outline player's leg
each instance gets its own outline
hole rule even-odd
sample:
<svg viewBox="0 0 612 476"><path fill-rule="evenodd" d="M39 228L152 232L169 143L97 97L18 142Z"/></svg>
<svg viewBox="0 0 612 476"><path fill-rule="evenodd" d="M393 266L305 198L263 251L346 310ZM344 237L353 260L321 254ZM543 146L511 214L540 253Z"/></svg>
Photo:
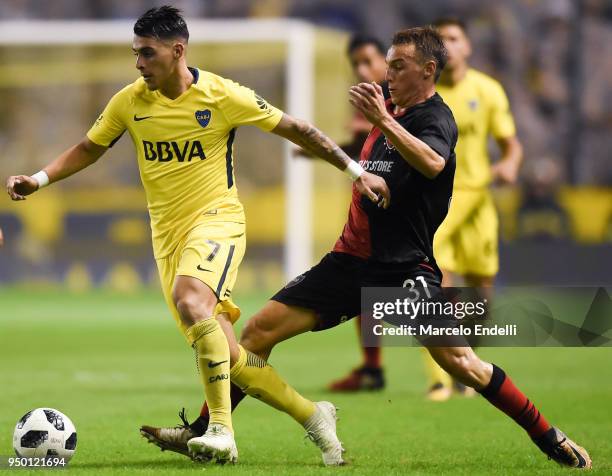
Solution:
<svg viewBox="0 0 612 476"><path fill-rule="evenodd" d="M309 436L322 451L323 460L326 465L344 464L342 456L343 449L336 435L336 408L329 402L311 402L300 395L282 380L273 368L266 361L275 344L307 331L327 329L358 315L360 304L360 288L366 262L359 258L340 253L329 253L315 266L289 283L272 298L263 309L247 322L240 340L240 359L231 369L232 380L247 393L290 415L305 428Z"/></svg>
<svg viewBox="0 0 612 476"><path fill-rule="evenodd" d="M239 223L211 221L199 225L193 229L169 259L158 260L164 294L177 323L196 352L198 368L204 386L210 412L210 424L202 440L192 448L198 459L224 461L235 461L237 453L234 441L231 419L230 386L230 351L227 338L216 316L224 312L228 313L233 322L239 317L240 311L230 300L231 291L245 248L244 225ZM140 432L151 442L150 434L143 430L155 427L143 427ZM171 434L167 429L157 429L159 434ZM185 431L180 434L182 443L183 436L191 432L189 427L190 432ZM188 427L186 419L181 427ZM169 277L173 280L168 287Z"/></svg>
<svg viewBox="0 0 612 476"><path fill-rule="evenodd" d="M357 317L355 321L358 338L363 357L362 364L358 367L354 369L347 375L330 383L329 390L335 392L350 392L379 390L383 389L385 385L384 372L381 362L381 356L382 350L379 345L366 347L363 342L361 332L361 318Z"/></svg>
<svg viewBox="0 0 612 476"><path fill-rule="evenodd" d="M231 372L232 381L236 384L247 394L255 397L293 417L298 423L303 424L315 411L314 404L300 395L281 378L273 367L266 362L273 348L277 343L313 329L318 321L313 311L290 306L274 301L268 301L264 307L247 322L243 330L238 348L239 354L237 361L232 367Z"/></svg>
<svg viewBox="0 0 612 476"><path fill-rule="evenodd" d="M187 419L186 413L184 407L179 413L179 417L181 421L178 425L171 427L159 427L144 425L140 429L142 436L146 438L150 443L153 443L163 451L167 450L190 456L187 442L193 438L203 436L206 432L209 426L210 416L208 405L205 401L197 418L191 424ZM233 411L246 395L235 385L231 383L230 388L231 411ZM222 328L228 337L226 329L227 325L231 325L232 320L227 312L222 312L217 317ZM228 340L233 339L234 346L236 339L233 331ZM230 343L230 362L232 359L232 346Z"/></svg>
<svg viewBox="0 0 612 476"><path fill-rule="evenodd" d="M320 319L313 310L288 305L277 301L271 300L254 316L247 322L240 340L240 356L237 363L231 369L232 380L246 393L289 415L305 429L309 438L320 448L325 465L344 465L342 454L344 450L336 434L336 407L329 402L314 402L305 398L283 380L273 367L268 364L267 359L276 344L302 333L315 329L320 323Z"/></svg>
<svg viewBox="0 0 612 476"><path fill-rule="evenodd" d="M229 385L230 353L227 338L214 314L217 303L217 297L207 285L195 278L188 276L177 276L173 293L173 299L183 324L187 329L186 334L196 353L196 359L209 405L210 413L210 423L222 425L232 431L231 414L229 400Z"/></svg>
<svg viewBox="0 0 612 476"><path fill-rule="evenodd" d="M233 327L232 319L228 312L221 312L216 317L227 338L230 351L230 365L233 366L237 360L239 355L238 349L238 345ZM208 427L210 419L210 412L207 402L204 402L199 415L193 422L189 424L190 429L198 436L203 435ZM230 382L230 391L231 411L233 411L246 395L234 384Z"/></svg>
<svg viewBox="0 0 612 476"><path fill-rule="evenodd" d="M232 410L238 405L245 395L249 394L288 414L301 424L314 412L314 407L302 398L278 376L273 368L265 362L276 343L312 329L317 321L311 311L290 308L274 301L269 301L263 309L249 320L244 328L240 344L237 343L227 315L219 315L218 319L228 335L228 342L230 347L232 390ZM202 423L209 418L208 405L205 401L199 419L191 425L193 427ZM239 384L250 389L246 394L240 390ZM262 333L261 325L265 325L270 332ZM279 309L281 305L285 307L281 313ZM259 390L262 386L266 390Z"/></svg>
<svg viewBox="0 0 612 476"><path fill-rule="evenodd" d="M209 329L214 329L215 341L218 345L217 349L198 345L198 341L194 341L201 373L207 385L206 398L209 414L209 423L205 434L189 440L188 445L190 452L195 459L204 461L215 460L219 462L237 461L237 452L231 425L231 400L230 381L231 355L237 356L235 336L231 325L240 317L240 310L231 300L231 290L236 280L239 266L243 258L246 246L244 225L239 223L212 221L192 230L176 274L192 276L210 289L218 299L205 322L210 322L209 327L201 329L206 339ZM209 355L200 355L207 347ZM191 327L187 332L187 337L191 338ZM209 387L214 388L212 395L208 393Z"/></svg>
<svg viewBox="0 0 612 476"><path fill-rule="evenodd" d="M187 327L186 334L196 354L196 360L209 408L210 420L206 434L188 441L189 450L194 458L204 461L233 462L238 458L233 435L230 396L230 352L227 338L219 322L215 317L215 310L218 301L216 295L208 285L193 277L180 275L176 278L173 294L173 299L184 326Z"/></svg>
<svg viewBox="0 0 612 476"><path fill-rule="evenodd" d="M142 436L152 443L164 450L174 451L189 456L187 442L193 438L202 435L208 427L208 420L205 428L198 429L188 424L183 410L179 413L182 423L174 427L158 427L143 425L140 429ZM216 295L210 296L207 291L203 289L203 295L190 296L196 304L201 303L202 307L201 311L185 309L185 298L188 294L184 286L186 276L176 278L180 288L166 286L162 283L166 299L179 326L185 334L196 325L198 321L194 324L181 316L198 313L202 315L213 315L216 304ZM203 367L208 368L208 362L200 362L207 353L198 351L196 342L192 345L197 354L197 366L204 384L207 380L202 371ZM199 287L207 285L194 278L190 278L195 281L194 285ZM224 361L224 355L212 356L214 362L217 357ZM181 303L180 308L184 313L179 312L179 308L175 303L175 299ZM160 275L164 276L164 268L163 263L160 267ZM228 341L225 341L225 352L229 353ZM211 392L205 387L205 395ZM217 410L219 406L218 400L215 400ZM233 436L228 444L233 445ZM225 338L220 326L221 336ZM193 340L193 335L187 338ZM229 383L229 378L224 381ZM200 340L200 344L204 341Z"/></svg>
<svg viewBox="0 0 612 476"><path fill-rule="evenodd" d="M566 437L561 431L551 426L535 406L514 384L501 368L481 360L469 346L464 347L432 347L428 349L434 359L453 377L465 385L475 389L492 404L510 417L525 430L536 445L549 457L562 465L580 468L591 468L591 459L585 450Z"/></svg>
<svg viewBox="0 0 612 476"><path fill-rule="evenodd" d="M359 275L363 267L363 261L346 255L330 253L317 265L285 286L246 326L240 343L238 360L231 369L231 377L242 386L247 393L287 413L303 425L311 438L322 451L325 464L332 465L343 464L342 447L336 435L335 408L330 402L311 402L303 398L281 379L266 360L276 343L308 330L321 330L336 325L359 312L360 298ZM307 309L322 309L315 313ZM206 415L206 404L202 412ZM260 393L253 390L261 389Z"/></svg>
<svg viewBox="0 0 612 476"><path fill-rule="evenodd" d="M453 287L459 285L458 276L463 273L464 258L461 247L462 236L472 220L479 203L479 195L468 190L455 190L453 195L448 214L434 236L434 254L436 261L443 273L442 287ZM451 377L435 361L428 352L424 351L423 356L425 371L428 381L427 400L440 402L448 400L452 395L456 386Z"/></svg>
<svg viewBox="0 0 612 476"><path fill-rule="evenodd" d="M232 409L236 407L246 394L250 395L279 410L288 414L304 427L309 435L322 451L323 460L326 465L337 465L343 463L342 455L343 449L336 435L335 424L335 407L328 402L313 402L303 397L282 379L273 367L266 362L273 348L277 343L313 329L319 321L313 311L285 305L276 301L270 301L246 323L239 345L228 336L230 348L235 347L231 352L232 358L231 376L233 385L232 392ZM208 409L205 402L199 420L207 419ZM227 327L227 321L221 325Z"/></svg>

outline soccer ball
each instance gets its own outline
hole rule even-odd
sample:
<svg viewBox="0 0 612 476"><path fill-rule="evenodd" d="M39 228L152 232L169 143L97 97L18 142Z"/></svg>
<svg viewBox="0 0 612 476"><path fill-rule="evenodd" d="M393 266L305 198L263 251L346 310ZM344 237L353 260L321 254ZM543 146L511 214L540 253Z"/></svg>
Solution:
<svg viewBox="0 0 612 476"><path fill-rule="evenodd" d="M65 415L57 410L49 408L38 408L25 414L16 424L13 437L13 446L17 455L21 457L57 457L64 458L67 463L75 452L77 441L77 435L75 427L70 419Z"/></svg>

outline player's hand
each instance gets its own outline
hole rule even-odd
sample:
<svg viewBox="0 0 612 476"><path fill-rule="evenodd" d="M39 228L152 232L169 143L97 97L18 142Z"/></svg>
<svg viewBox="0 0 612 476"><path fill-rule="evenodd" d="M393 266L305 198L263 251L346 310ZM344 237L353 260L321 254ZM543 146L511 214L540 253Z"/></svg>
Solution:
<svg viewBox="0 0 612 476"><path fill-rule="evenodd" d="M3 233L1 227L0 230L0 246L1 248L4 244L4 238Z"/></svg>
<svg viewBox="0 0 612 476"><path fill-rule="evenodd" d="M365 171L355 182L356 187L361 194L369 198L372 202L377 203L379 207L386 209L390 206L390 191L384 179L383 178Z"/></svg>
<svg viewBox="0 0 612 476"><path fill-rule="evenodd" d="M493 165L491 169L493 180L494 182L505 185L512 185L516 183L518 178L519 169L515 164L510 161L506 160L501 160Z"/></svg>
<svg viewBox="0 0 612 476"><path fill-rule="evenodd" d="M384 120L390 116L387 110L383 93L381 86L376 83L361 83L350 88L349 93L349 102L358 110L373 124L379 126Z"/></svg>
<svg viewBox="0 0 612 476"><path fill-rule="evenodd" d="M38 190L39 184L37 180L29 176L23 175L16 176L12 176L7 179L6 186L7 192L13 201L25 200L27 195L31 194Z"/></svg>

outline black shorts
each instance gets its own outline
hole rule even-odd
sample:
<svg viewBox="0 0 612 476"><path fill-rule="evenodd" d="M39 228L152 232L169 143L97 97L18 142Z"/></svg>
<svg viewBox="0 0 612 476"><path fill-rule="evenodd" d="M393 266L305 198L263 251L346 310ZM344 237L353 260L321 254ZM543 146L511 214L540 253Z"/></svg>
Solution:
<svg viewBox="0 0 612 476"><path fill-rule="evenodd" d="M271 299L287 305L309 309L315 311L319 321L313 331L328 329L353 318L360 314L362 287L405 287L408 280L415 280L419 276L423 277L429 287L438 288L441 284L441 273L427 263L378 264L344 253L330 252L313 268L294 279L274 295Z"/></svg>

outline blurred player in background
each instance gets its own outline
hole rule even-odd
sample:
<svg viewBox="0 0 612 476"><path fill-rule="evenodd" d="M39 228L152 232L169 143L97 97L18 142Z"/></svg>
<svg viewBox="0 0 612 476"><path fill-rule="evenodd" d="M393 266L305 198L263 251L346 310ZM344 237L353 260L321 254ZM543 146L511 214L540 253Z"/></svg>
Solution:
<svg viewBox="0 0 612 476"><path fill-rule="evenodd" d="M154 252L166 301L179 327L196 353L196 360L210 411L210 424L205 434L189 440L189 448L198 459L224 462L237 460L231 416L230 391L230 345L235 339L232 326L241 312L231 300L231 294L245 249L245 220L243 208L238 198L233 169L233 145L237 126L253 125L288 139L350 175L356 189L381 206L388 204L389 192L383 178L370 174L355 174L356 164L332 141L310 124L293 118L273 107L251 90L214 74L187 66L186 53L189 35L186 23L176 8L166 6L146 11L134 25L133 51L136 56L136 67L143 76L114 95L84 138L33 176L20 175L7 178L7 191L13 200L22 200L46 185L66 178L93 164L127 131L135 144L141 177L146 193L153 235ZM289 404L289 409L309 432L317 434L316 442L320 447L336 436L320 408L297 400ZM147 329L144 325L140 336L146 348ZM184 437L196 436L182 433Z"/></svg>
<svg viewBox="0 0 612 476"><path fill-rule="evenodd" d="M477 288L490 303L494 279L499 267L498 250L498 217L489 186L493 183L512 184L516 182L522 159L522 147L516 136L515 126L507 97L501 85L491 77L470 67L468 61L471 54L471 47L465 24L457 18L442 18L433 23L442 37L448 53L448 62L440 78L437 90L452 111L458 126L459 138L456 149L457 161L453 195L448 215L436 233L434 241L434 254L444 276L443 287L459 286L458 277L462 278L466 286ZM429 383L428 398L435 401L443 401L449 398L454 390L469 396L472 390L460 384L454 384L451 378L429 356L425 356ZM499 161L492 165L488 152L488 139L494 137L501 154Z"/></svg>
<svg viewBox="0 0 612 476"><path fill-rule="evenodd" d="M358 82L377 83L382 87L385 99L389 98L388 86L386 80L386 49L382 42L376 38L357 34L350 38L347 50L347 54L354 75ZM372 127L370 123L360 111L354 111L349 126L353 141L342 145L343 150L354 160L358 161L364 143Z"/></svg>
<svg viewBox="0 0 612 476"><path fill-rule="evenodd" d="M386 50L383 44L376 38L360 35L355 35L350 39L347 51L348 57L354 74L359 83L375 83L381 86L385 100L390 98L386 77L387 66L386 61ZM364 390L378 390L384 388L385 382L381 359L381 349L377 347L362 347L363 361L360 366L351 371L349 375L331 383L329 387L331 391L344 392L350 392ZM372 125L360 111L355 110L351 120L350 127L353 138L351 143L342 145L342 147L355 161L359 161L362 148L368 135L372 129ZM355 320L359 338L361 343L361 331L360 318Z"/></svg>

